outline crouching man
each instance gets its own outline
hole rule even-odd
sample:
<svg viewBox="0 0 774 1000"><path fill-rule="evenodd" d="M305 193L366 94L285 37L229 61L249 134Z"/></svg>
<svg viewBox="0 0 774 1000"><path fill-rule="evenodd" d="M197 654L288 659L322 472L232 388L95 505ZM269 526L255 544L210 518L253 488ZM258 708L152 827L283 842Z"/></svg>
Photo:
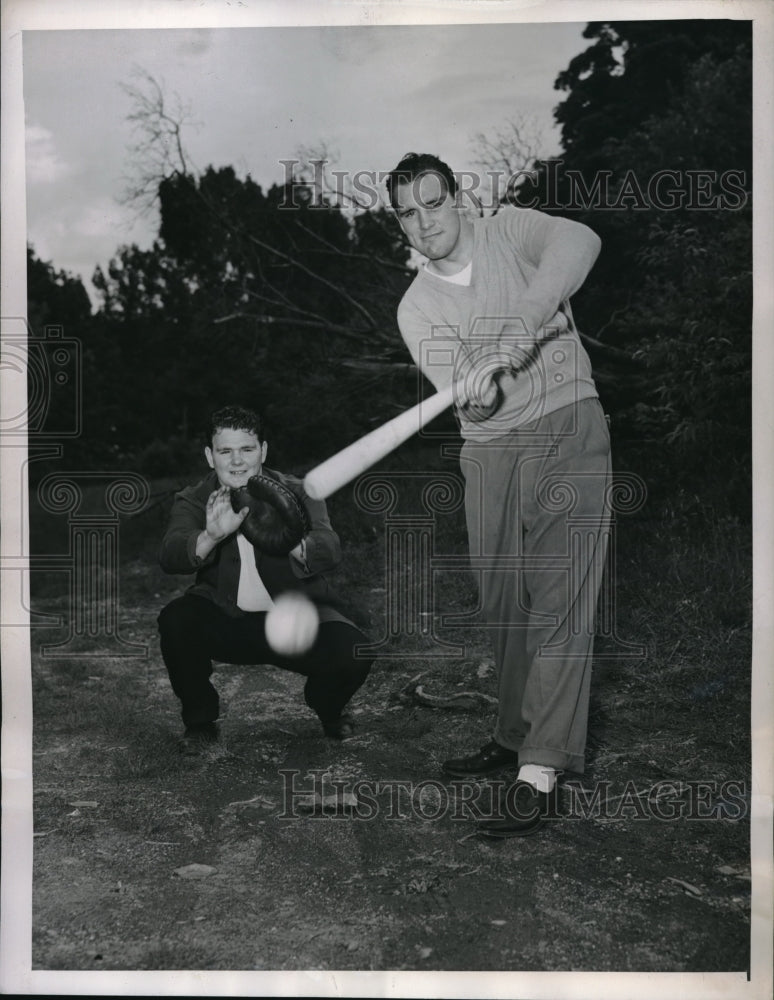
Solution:
<svg viewBox="0 0 774 1000"><path fill-rule="evenodd" d="M161 650L174 693L180 699L185 730L179 748L187 755L195 755L218 738L219 696L211 681L214 661L237 664L272 664L305 676L304 699L317 715L327 738L343 739L353 734L353 722L342 710L367 678L373 660L356 656L355 647L368 639L336 606L339 602L324 574L341 561L340 541L329 520L325 504L305 496L300 479L263 468L268 448L258 413L231 405L212 414L204 452L211 471L204 480L176 494L167 530L160 546L161 569L171 574L196 573L195 583L162 610L158 620ZM267 553L242 529L250 508L234 509L231 492L245 488L252 477L264 474L294 494L305 512L303 538L285 555ZM265 632L266 617L276 598L287 591L300 591L315 604L321 622L313 645L299 656L280 655L268 645Z"/></svg>

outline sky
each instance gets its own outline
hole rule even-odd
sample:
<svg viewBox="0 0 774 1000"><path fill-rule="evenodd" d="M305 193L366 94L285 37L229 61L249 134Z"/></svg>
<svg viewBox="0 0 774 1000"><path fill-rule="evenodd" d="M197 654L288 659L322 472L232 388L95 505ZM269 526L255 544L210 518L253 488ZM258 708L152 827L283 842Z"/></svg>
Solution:
<svg viewBox="0 0 774 1000"><path fill-rule="evenodd" d="M162 86L169 106L178 99L190 109L191 124L182 135L195 167L230 165L265 186L284 180L283 159L292 159L300 149L325 143L343 170L388 170L409 150L435 152L458 170L473 168L475 158L474 137L481 132L493 134L514 117L524 117L542 136L541 153L559 152L559 135L551 113L563 95L553 87L557 74L590 43L581 36L586 22L440 25L146 29L29 30L23 33L23 88L26 135L27 235L39 257L81 278L95 302L90 280L97 264L105 267L120 245L136 242L142 249L152 244L158 220L154 212L138 217L137 208L121 202L134 169L129 151L135 138L127 118L133 104L122 85L140 85L138 69L151 74Z"/></svg>

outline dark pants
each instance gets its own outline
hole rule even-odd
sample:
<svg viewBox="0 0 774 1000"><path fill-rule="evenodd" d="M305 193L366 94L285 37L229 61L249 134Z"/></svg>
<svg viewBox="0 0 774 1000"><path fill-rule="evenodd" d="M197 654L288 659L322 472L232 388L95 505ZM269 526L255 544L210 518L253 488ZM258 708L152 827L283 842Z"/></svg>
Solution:
<svg viewBox="0 0 774 1000"><path fill-rule="evenodd" d="M306 676L304 695L307 704L323 722L338 719L343 708L366 679L373 660L355 658L354 647L368 640L354 625L340 621L321 622L315 645L303 656L290 658L277 655L267 643L264 630L266 612L248 613L236 618L230 617L209 599L187 594L174 600L163 609L158 619L162 654L174 692L181 701L183 723L188 726L215 721L219 715L219 696L211 682L213 660L235 664L271 664Z"/></svg>

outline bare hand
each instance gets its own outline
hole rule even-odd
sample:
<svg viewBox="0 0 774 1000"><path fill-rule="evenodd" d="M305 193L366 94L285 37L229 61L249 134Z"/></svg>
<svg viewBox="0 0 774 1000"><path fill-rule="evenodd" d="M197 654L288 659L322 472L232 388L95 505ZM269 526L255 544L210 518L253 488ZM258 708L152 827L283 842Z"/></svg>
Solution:
<svg viewBox="0 0 774 1000"><path fill-rule="evenodd" d="M499 378L502 374L502 369L492 373L488 373L474 380L467 388L467 399L461 408L468 419L477 422L484 420L493 415L499 407L502 397Z"/></svg>
<svg viewBox="0 0 774 1000"><path fill-rule="evenodd" d="M245 506L238 513L233 510L231 502L231 493L228 487L223 486L213 492L208 499L206 507L206 533L213 542L217 543L237 531L249 512L249 508Z"/></svg>

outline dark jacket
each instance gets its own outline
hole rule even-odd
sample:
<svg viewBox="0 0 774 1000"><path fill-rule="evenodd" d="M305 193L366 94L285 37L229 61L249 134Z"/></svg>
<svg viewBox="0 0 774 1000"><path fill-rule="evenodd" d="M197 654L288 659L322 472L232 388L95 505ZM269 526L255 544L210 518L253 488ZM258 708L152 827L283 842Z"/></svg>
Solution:
<svg viewBox="0 0 774 1000"><path fill-rule="evenodd" d="M186 592L210 599L231 617L238 617L244 614L236 605L240 571L240 555L235 533L222 541L203 559L195 556L197 538L206 526L206 504L210 494L220 485L213 471L203 481L176 494L168 526L161 543L159 558L162 569L169 574L196 573L196 581ZM330 524L325 503L313 500L304 493L302 480L267 469L267 473L277 479L297 495L307 510L311 527L305 538L306 567L291 555L279 557L267 555L254 547L256 567L265 586L272 597L289 590L303 591L317 605L321 621L350 620L335 607L342 603L331 587L324 574L333 569L341 562L341 550L338 536Z"/></svg>

